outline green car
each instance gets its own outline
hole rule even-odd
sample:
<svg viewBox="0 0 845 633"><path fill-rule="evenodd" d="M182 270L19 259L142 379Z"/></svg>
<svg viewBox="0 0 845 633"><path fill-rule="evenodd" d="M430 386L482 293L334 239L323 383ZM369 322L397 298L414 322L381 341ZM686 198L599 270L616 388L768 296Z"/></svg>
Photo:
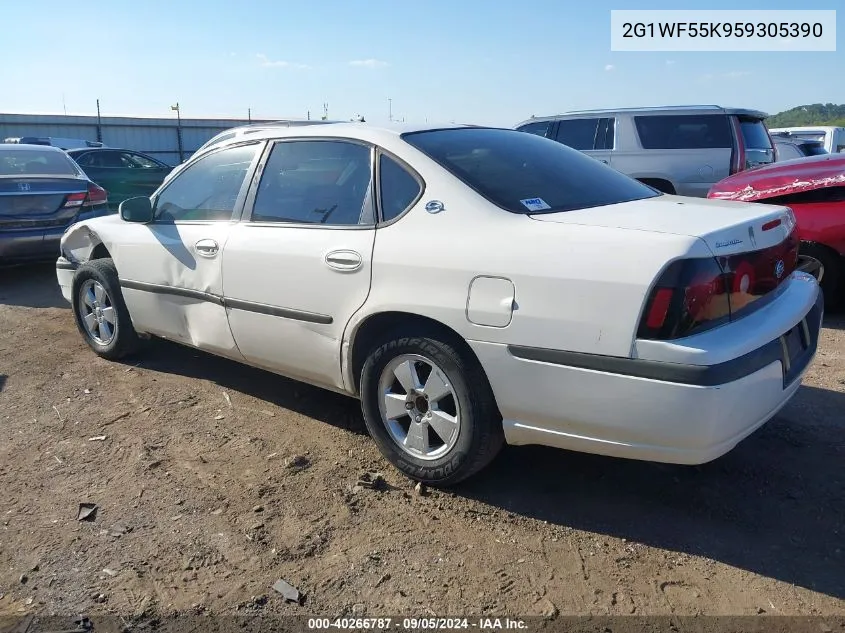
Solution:
<svg viewBox="0 0 845 633"><path fill-rule="evenodd" d="M108 148L81 148L66 151L68 155L73 158L91 180L107 191L109 206L115 209L123 200L134 197L151 195L158 187L173 168L160 161L138 151Z"/></svg>

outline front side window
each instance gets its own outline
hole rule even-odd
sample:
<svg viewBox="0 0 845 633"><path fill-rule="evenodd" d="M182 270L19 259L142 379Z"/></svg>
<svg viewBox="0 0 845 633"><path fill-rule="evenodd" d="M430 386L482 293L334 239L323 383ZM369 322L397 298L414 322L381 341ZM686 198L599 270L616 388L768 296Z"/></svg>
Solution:
<svg viewBox="0 0 845 633"><path fill-rule="evenodd" d="M402 214L419 195L421 191L421 186L417 179L396 161L385 155L381 155L379 161L380 185L380 199L382 218L386 223Z"/></svg>
<svg viewBox="0 0 845 633"><path fill-rule="evenodd" d="M345 226L374 224L371 186L372 178L371 148L362 144L345 141L303 141L279 142L275 144L262 174L250 219L254 222L339 225Z"/></svg>
<svg viewBox="0 0 845 633"><path fill-rule="evenodd" d="M162 167L162 165L149 158L137 153L123 152L120 156L123 166L129 168L143 168L145 169L158 168Z"/></svg>
<svg viewBox="0 0 845 633"><path fill-rule="evenodd" d="M687 149L732 148L733 144L730 120L726 114L713 114L711 115L659 115L635 116L634 121L643 149Z"/></svg>
<svg viewBox="0 0 845 633"><path fill-rule="evenodd" d="M661 194L585 154L558 143L551 143L534 135L512 130L489 128L455 128L403 134L403 139L433 159L468 186L501 208L514 213L543 213L574 210L654 197Z"/></svg>
<svg viewBox="0 0 845 633"><path fill-rule="evenodd" d="M155 200L155 217L157 222L203 221L228 221L233 219L238 200L247 174L253 161L262 147L259 143L228 148L203 157L176 176Z"/></svg>
<svg viewBox="0 0 845 633"><path fill-rule="evenodd" d="M584 119L568 119L559 121L556 136L557 141L577 150L592 150L596 148L596 140L599 124L604 119L592 118Z"/></svg>

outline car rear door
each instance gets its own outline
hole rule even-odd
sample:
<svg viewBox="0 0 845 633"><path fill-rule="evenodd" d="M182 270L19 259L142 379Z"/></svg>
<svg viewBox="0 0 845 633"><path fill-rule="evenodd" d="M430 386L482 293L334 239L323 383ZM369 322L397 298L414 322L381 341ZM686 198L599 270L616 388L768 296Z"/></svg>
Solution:
<svg viewBox="0 0 845 633"><path fill-rule="evenodd" d="M230 331L224 306L221 255L233 227L240 217L249 181L264 145L259 140L213 151L182 170L154 199L154 220L148 224L125 223L120 233L119 242L111 249L117 268L125 300L136 329L236 359L242 360Z"/></svg>
<svg viewBox="0 0 845 633"><path fill-rule="evenodd" d="M559 119L555 131L555 140L584 153L606 164L611 164L611 150L613 146L613 135L612 128L608 136L610 122L614 120L606 117L583 117L577 118Z"/></svg>
<svg viewBox="0 0 845 633"><path fill-rule="evenodd" d="M354 140L300 139L274 142L268 150L262 171L256 175L247 203L244 221L233 227L223 253L224 294L231 330L242 355L251 363L288 376L335 389L343 389L340 358L344 330L352 315L362 306L370 291L372 254L375 237L375 217L372 190L374 148Z"/></svg>

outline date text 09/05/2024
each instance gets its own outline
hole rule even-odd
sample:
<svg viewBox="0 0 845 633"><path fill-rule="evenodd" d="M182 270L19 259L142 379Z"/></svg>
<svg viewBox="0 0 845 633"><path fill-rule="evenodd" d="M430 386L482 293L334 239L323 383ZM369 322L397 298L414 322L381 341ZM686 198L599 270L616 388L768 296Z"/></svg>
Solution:
<svg viewBox="0 0 845 633"><path fill-rule="evenodd" d="M402 630L414 631L443 630L476 630L483 631L506 630L523 630L527 629L526 621L516 618L502 618L492 617L464 618L414 617L391 618L387 617L341 617L339 618L308 618L307 625L308 630L371 630L375 631Z"/></svg>

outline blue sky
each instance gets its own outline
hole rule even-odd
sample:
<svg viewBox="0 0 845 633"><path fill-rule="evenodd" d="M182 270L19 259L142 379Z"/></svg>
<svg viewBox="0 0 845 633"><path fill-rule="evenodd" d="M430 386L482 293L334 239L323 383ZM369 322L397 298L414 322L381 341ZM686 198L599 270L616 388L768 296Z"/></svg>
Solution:
<svg viewBox="0 0 845 633"><path fill-rule="evenodd" d="M329 103L329 117L347 119L360 113L370 121L387 121L390 98L394 117L411 121L452 121L510 126L530 116L583 108L692 103L713 103L757 108L773 113L804 103L845 103L845 45L840 34L836 53L664 53L610 52L610 9L803 9L838 9L837 33L844 32L845 7L840 0L711 0L679 6L678 0L595 0L585 3L561 0L324 0L318 3L283 0L126 1L120 0L3 2L3 45L0 51L0 111L94 114L98 97L104 115L172 116L169 106L179 100L183 117L246 117L249 107L254 118L320 117L323 103Z"/></svg>

